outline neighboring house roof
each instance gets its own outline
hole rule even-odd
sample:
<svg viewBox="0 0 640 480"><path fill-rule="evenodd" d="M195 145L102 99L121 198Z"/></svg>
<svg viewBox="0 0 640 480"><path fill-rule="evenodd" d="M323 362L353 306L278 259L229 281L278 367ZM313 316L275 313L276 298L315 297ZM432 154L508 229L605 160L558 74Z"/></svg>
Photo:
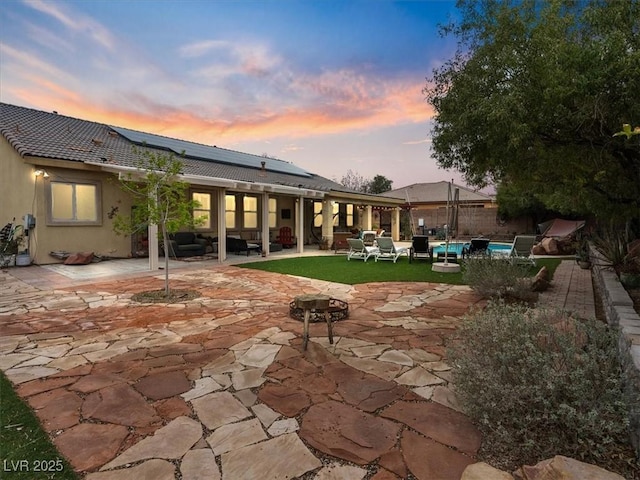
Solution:
<svg viewBox="0 0 640 480"><path fill-rule="evenodd" d="M419 183L386 192L380 195L402 199L405 203L412 204L439 203L446 203L449 196L449 182L443 181L431 183ZM476 192L463 186L452 184L452 196L456 187L459 191L459 201L465 203L489 202L494 201L493 197L484 193Z"/></svg>
<svg viewBox="0 0 640 480"><path fill-rule="evenodd" d="M282 160L259 156L127 129L4 103L0 103L0 132L22 157L37 157L96 165L135 169L141 156L134 152L134 148L159 152L187 153L179 158L183 163L183 173L191 177L229 180L241 182L276 185L323 192L340 192L365 196L336 182L304 170Z"/></svg>

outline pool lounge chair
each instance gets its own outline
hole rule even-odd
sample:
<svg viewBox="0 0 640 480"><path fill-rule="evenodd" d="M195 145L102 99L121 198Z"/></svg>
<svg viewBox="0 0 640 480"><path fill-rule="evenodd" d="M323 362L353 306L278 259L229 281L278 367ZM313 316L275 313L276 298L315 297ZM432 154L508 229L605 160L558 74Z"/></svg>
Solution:
<svg viewBox="0 0 640 480"><path fill-rule="evenodd" d="M347 241L349 245L349 251L347 255L347 260L356 259L362 259L365 263L370 256L375 256L379 251L377 247L367 246L364 243L362 239L348 238Z"/></svg>
<svg viewBox="0 0 640 480"><path fill-rule="evenodd" d="M536 242L536 237L532 235L517 235L514 239L509 255L509 259L512 263L536 266L536 263L532 253L532 249Z"/></svg>
<svg viewBox="0 0 640 480"><path fill-rule="evenodd" d="M401 255L409 256L409 248L405 247L396 247L391 237L378 237L376 240L379 252L375 254L375 261L382 260L392 260L395 264L397 260Z"/></svg>
<svg viewBox="0 0 640 480"><path fill-rule="evenodd" d="M433 252L429 245L429 237L422 235L414 235L412 239L412 248L410 253L412 259L425 259L430 262L432 262L432 258Z"/></svg>
<svg viewBox="0 0 640 480"><path fill-rule="evenodd" d="M463 258L475 255L491 255L489 248L490 239L482 238L472 238L469 244L464 244L462 251L462 256Z"/></svg>

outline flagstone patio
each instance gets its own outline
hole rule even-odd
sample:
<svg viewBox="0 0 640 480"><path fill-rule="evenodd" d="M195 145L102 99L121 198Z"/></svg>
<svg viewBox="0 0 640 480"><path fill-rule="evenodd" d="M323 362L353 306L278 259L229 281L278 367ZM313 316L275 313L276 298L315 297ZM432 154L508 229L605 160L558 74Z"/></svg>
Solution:
<svg viewBox="0 0 640 480"><path fill-rule="evenodd" d="M197 289L201 297L178 304L140 304L132 300L134 293L163 287L163 274L85 283L81 286L40 289L0 271L0 367L35 411L62 454L89 480L143 478L222 479L388 479L413 477L420 479L459 479L466 466L474 462L482 438L466 416L461 413L451 389L445 344L464 314L483 303L468 287L417 283L379 283L351 286L219 265L171 271L172 288ZM349 302L350 318L334 323L334 345L329 344L324 323L311 324L308 350L302 350L302 323L289 317L289 303L295 295L320 293Z"/></svg>

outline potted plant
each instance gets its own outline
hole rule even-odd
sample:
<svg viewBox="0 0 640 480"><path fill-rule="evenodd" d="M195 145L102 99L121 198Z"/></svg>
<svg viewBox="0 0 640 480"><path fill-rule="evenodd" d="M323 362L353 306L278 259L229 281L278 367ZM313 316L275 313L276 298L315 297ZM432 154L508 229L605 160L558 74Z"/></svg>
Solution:
<svg viewBox="0 0 640 480"><path fill-rule="evenodd" d="M24 252L21 249L24 243L25 238L23 233L19 230L22 226L18 226L9 238L0 244L0 252L2 255L2 260L0 263L4 266L12 266L16 265L16 258Z"/></svg>
<svg viewBox="0 0 640 480"><path fill-rule="evenodd" d="M591 266L591 262L589 248L589 244L587 240L583 239L578 245L576 249L576 256L575 254L576 261L581 268L585 269L589 269Z"/></svg>

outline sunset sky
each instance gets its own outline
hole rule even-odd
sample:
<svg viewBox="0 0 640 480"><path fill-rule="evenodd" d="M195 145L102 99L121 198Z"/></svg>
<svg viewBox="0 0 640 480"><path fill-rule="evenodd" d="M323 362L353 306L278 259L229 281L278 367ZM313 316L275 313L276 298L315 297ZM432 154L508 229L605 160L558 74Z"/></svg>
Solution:
<svg viewBox="0 0 640 480"><path fill-rule="evenodd" d="M383 174L398 188L415 183L454 179L461 184L459 173L438 169L430 154L431 109L422 92L434 67L452 57L455 47L453 40L440 38L437 27L456 14L454 2L445 0L394 2L383 0L344 1L306 0L184 0L180 1L130 0L57 1L47 0L3 0L0 10L0 100L5 102L113 125L286 160L315 173L338 181L350 170L368 179Z"/></svg>

